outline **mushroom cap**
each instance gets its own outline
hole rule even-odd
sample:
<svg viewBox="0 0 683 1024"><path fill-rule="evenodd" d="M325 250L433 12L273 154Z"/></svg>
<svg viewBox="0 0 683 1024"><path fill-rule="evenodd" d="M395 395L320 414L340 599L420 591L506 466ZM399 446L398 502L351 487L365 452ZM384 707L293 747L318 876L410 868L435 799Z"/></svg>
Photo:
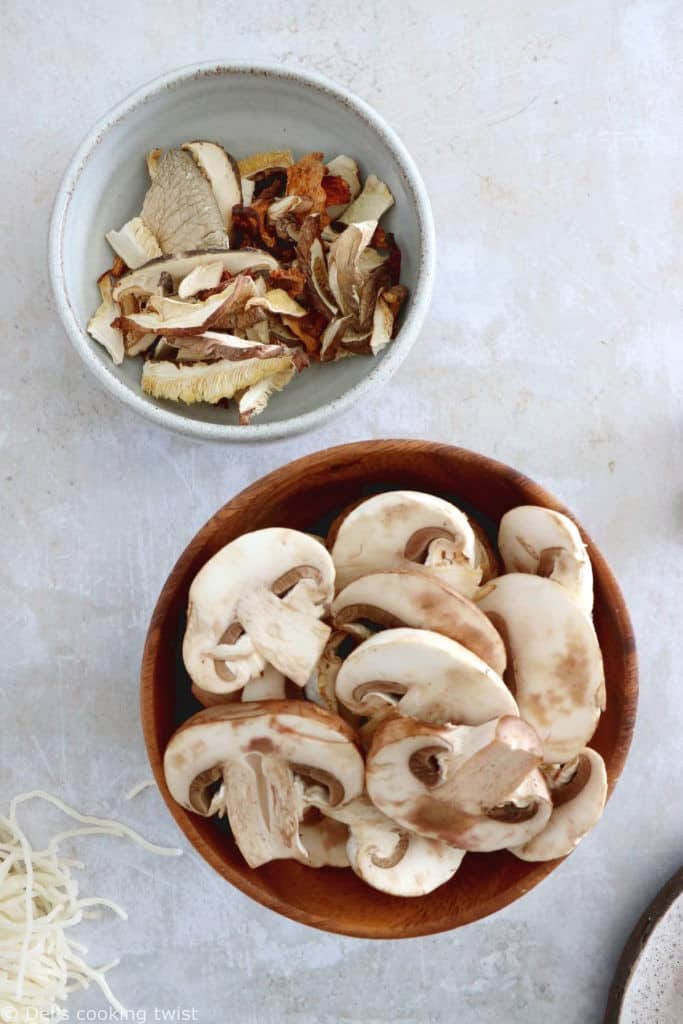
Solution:
<svg viewBox="0 0 683 1024"><path fill-rule="evenodd" d="M456 640L475 654L501 676L505 668L506 660L504 644L488 618L475 604L453 589L445 582L429 574L404 570L394 570L367 575L355 580L346 586L336 597L331 609L334 628L355 634L359 620L369 620L389 628L405 626L433 631Z"/></svg>
<svg viewBox="0 0 683 1024"><path fill-rule="evenodd" d="M442 725L438 726L397 716L380 724L374 735L366 766L366 785L372 802L388 816L405 828L427 837L441 840L461 849L485 852L509 846L509 835L518 836L525 842L545 825L550 813L550 800L542 775L535 770L542 758L541 744L533 729L519 718L505 716L476 727Z"/></svg>
<svg viewBox="0 0 683 1024"><path fill-rule="evenodd" d="M364 767L351 730L341 719L318 707L302 701L276 701L233 703L204 709L181 726L171 738L164 754L164 772L171 796L186 809L204 816L227 812L236 843L251 868L282 857L308 860L299 835L299 825L309 802L321 807L345 803L362 793Z"/></svg>
<svg viewBox="0 0 683 1024"><path fill-rule="evenodd" d="M337 571L337 583L340 588L358 578L373 572L403 568L433 573L467 596L473 596L481 577L481 570L476 567L476 546L474 533L466 515L459 509L443 499L419 492L407 491L392 491L375 495L353 508L338 526L332 548L332 555Z"/></svg>
<svg viewBox="0 0 683 1024"><path fill-rule="evenodd" d="M589 748L584 748L578 753L576 770L572 778L560 786L550 786L553 809L549 820L544 829L523 846L511 848L511 852L521 859L527 861L545 861L563 857L571 852L601 818L607 795L607 776L603 759L597 752Z"/></svg>
<svg viewBox="0 0 683 1024"><path fill-rule="evenodd" d="M263 671L268 662L300 686L304 686L320 657L331 630L318 620L325 612L333 596L334 567L328 552L318 540L301 532L284 528L268 528L243 535L224 547L203 566L190 587L187 624L183 644L183 658L187 671L196 686L210 692L227 693L240 688Z"/></svg>
<svg viewBox="0 0 683 1024"><path fill-rule="evenodd" d="M547 508L536 506L519 506L509 511L502 517L499 528L498 543L506 571L513 573L527 573L547 577L563 586L585 613L590 616L593 605L593 577L591 563L578 528L566 515Z"/></svg>
<svg viewBox="0 0 683 1024"><path fill-rule="evenodd" d="M335 688L338 700L355 713L370 716L382 711L395 702L400 713L433 722L455 722L467 725L479 725L501 715L518 715L516 702L500 677L483 661L457 641L430 631L410 628L388 629L371 637L358 646L343 662L337 675Z"/></svg>
<svg viewBox="0 0 683 1024"><path fill-rule="evenodd" d="M561 763L571 760L593 735L601 712L605 706L604 672L601 651L592 623L563 588L553 581L532 575L513 573L487 583L476 603L490 618L506 644L508 666L504 676L518 703L520 714L535 728L545 745L545 761Z"/></svg>
<svg viewBox="0 0 683 1024"><path fill-rule="evenodd" d="M340 807L328 809L326 813L348 827L348 840L346 848L349 864L357 875L375 889L397 896L416 897L429 893L450 879L460 866L465 853L437 840L429 839L406 832L382 812L364 795Z"/></svg>

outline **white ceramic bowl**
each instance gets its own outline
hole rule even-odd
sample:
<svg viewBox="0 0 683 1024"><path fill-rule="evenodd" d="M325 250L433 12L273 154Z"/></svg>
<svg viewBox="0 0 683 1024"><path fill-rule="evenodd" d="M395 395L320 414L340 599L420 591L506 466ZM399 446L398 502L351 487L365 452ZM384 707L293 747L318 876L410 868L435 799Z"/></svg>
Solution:
<svg viewBox="0 0 683 1024"><path fill-rule="evenodd" d="M435 260L434 228L427 192L412 159L392 129L367 104L318 75L271 64L199 64L166 75L139 89L103 117L88 134L68 167L55 202L49 238L50 275L59 312L71 341L90 370L113 395L155 423L204 439L238 441L278 438L311 428L360 401L395 372L419 334L430 300ZM112 254L103 236L139 212L148 183L144 157L149 148L172 146L197 137L219 141L238 158L251 152L290 147L297 156L316 149L331 157L343 152L357 159L364 174L375 173L389 186L397 201L381 223L395 233L403 255L401 280L410 290L397 339L376 359L354 358L308 369L272 399L264 413L250 426L239 427L235 411L202 404L190 406L155 400L143 394L140 386L141 360L127 360L118 368L86 331L86 324L100 301L96 279L112 262Z"/></svg>

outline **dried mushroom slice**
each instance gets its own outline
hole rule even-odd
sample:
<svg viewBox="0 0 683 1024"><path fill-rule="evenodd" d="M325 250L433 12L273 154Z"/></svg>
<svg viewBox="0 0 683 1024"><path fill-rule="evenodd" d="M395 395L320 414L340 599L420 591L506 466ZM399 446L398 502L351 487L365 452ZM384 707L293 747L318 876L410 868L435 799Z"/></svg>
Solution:
<svg viewBox="0 0 683 1024"><path fill-rule="evenodd" d="M315 668L331 630L319 620L327 611L333 595L334 568L328 553L318 540L298 531L282 528L269 528L242 535L223 548L206 563L194 579L189 592L188 619L183 644L183 659L190 678L203 690L219 693L232 693L261 673L266 663L271 664L300 687L304 686Z"/></svg>
<svg viewBox="0 0 683 1024"><path fill-rule="evenodd" d="M227 704L206 709L193 716L173 735L165 751L164 770L167 784L174 799L188 810L206 817L226 813L235 841L248 864L252 869L275 859L292 858L308 863L309 858L300 836L300 826L308 805L325 808L343 805L361 794L363 786L363 761L355 744L353 733L343 721L320 708L302 701L268 701L242 704Z"/></svg>
<svg viewBox="0 0 683 1024"><path fill-rule="evenodd" d="M111 230L105 236L112 249L121 258L128 268L136 269L153 259L162 255L162 251L156 238L147 227L140 217L135 217L122 226L120 231Z"/></svg>
<svg viewBox="0 0 683 1024"><path fill-rule="evenodd" d="M400 627L385 630L368 638L349 654L340 667L336 677L335 690L337 699L354 714L370 717L394 707L402 714L433 722L455 722L475 726L500 716L518 714L517 704L500 677L486 663L457 641L427 630Z"/></svg>
<svg viewBox="0 0 683 1024"><path fill-rule="evenodd" d="M178 365L172 362L148 360L144 363L141 381L143 391L153 397L192 404L198 402L217 403L223 399L230 399L238 392L250 387L267 377L290 369L296 365L291 352L272 358L248 358L237 361L223 359L210 363L197 362L189 365Z"/></svg>
<svg viewBox="0 0 683 1024"><path fill-rule="evenodd" d="M196 268L220 262L224 273L234 276L250 272L275 270L279 265L277 260L269 254L260 250L248 249L232 251L208 249L165 256L150 261L143 266L124 275L115 283L113 290L113 298L119 302L124 295L134 295L140 298L145 298L156 293L161 279L167 274L173 288L177 289L182 281Z"/></svg>
<svg viewBox="0 0 683 1024"><path fill-rule="evenodd" d="M238 397L238 412L241 425L248 425L254 417L260 415L265 409L272 394L285 388L297 371L296 367L293 362L291 367L264 378L241 393Z"/></svg>
<svg viewBox="0 0 683 1024"><path fill-rule="evenodd" d="M120 316L120 325L127 330L142 333L152 332L167 337L182 337L203 334L213 326L220 326L227 317L244 308L248 300L254 293L254 284L250 277L240 276L231 281L219 292L202 301L187 301L161 296L150 296L145 313Z"/></svg>
<svg viewBox="0 0 683 1024"><path fill-rule="evenodd" d="M505 716L473 728L461 725L435 725L397 716L380 724L374 734L366 765L366 784L373 803L399 825L426 837L440 840L463 850L487 852L515 845L515 836L521 846L544 828L550 816L551 806L548 790L537 767L542 761L542 744L532 728L518 717Z"/></svg>
<svg viewBox="0 0 683 1024"><path fill-rule="evenodd" d="M249 179L254 177L290 167L293 163L292 150L278 150L253 154L238 161L238 167L241 177Z"/></svg>
<svg viewBox="0 0 683 1024"><path fill-rule="evenodd" d="M242 203L241 177L237 163L223 147L213 142L195 141L182 144L182 149L189 152L208 181L210 185L226 231L230 231L232 224L232 212L234 206Z"/></svg>
<svg viewBox="0 0 683 1024"><path fill-rule="evenodd" d="M112 325L120 315L120 308L112 296L114 280L108 270L97 281L102 301L87 326L88 333L106 349L115 364L122 364L125 354L123 330Z"/></svg>
<svg viewBox="0 0 683 1024"><path fill-rule="evenodd" d="M340 155L327 163L327 174L341 178L348 185L349 195L349 201L342 204L329 206L327 210L328 215L332 221L338 220L340 216L348 206L361 192L361 185L358 165L354 159L345 155Z"/></svg>
<svg viewBox="0 0 683 1024"><path fill-rule="evenodd" d="M379 180L376 176L371 174L367 178L361 192L351 205L344 211L338 219L343 223L348 225L371 221L378 222L386 211L394 204L394 197L385 183Z"/></svg>
<svg viewBox="0 0 683 1024"><path fill-rule="evenodd" d="M482 589L482 596L477 598L478 605L489 617L506 644L508 665L504 677L515 696L522 716L535 728L545 745L545 761L563 763L574 758L592 737L605 704L605 682L601 650L592 622L580 609L564 588L550 580L527 574L511 573L490 581Z"/></svg>
<svg viewBox="0 0 683 1024"><path fill-rule="evenodd" d="M191 155L181 149L172 149L165 152L159 161L156 174L144 200L141 218L157 240L163 253L171 253L179 251L214 248L229 248L229 241L223 217L209 182Z"/></svg>

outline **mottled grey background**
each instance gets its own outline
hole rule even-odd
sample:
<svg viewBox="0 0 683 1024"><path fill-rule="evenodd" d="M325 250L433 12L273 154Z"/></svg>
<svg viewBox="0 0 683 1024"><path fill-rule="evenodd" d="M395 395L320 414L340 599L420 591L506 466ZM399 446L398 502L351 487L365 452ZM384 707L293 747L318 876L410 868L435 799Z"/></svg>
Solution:
<svg viewBox="0 0 683 1024"><path fill-rule="evenodd" d="M640 645L642 699L632 757L598 830L549 880L495 918L439 938L376 944L330 936L281 920L228 887L190 851L176 862L161 861L121 842L85 840L93 884L128 905L128 924L108 918L90 929L92 959L123 958L110 980L123 1001L153 1017L153 1007L195 1007L202 1024L462 1024L592 1024L600 1019L617 954L639 912L682 860L681 687L681 414L683 13L677 0L564 0L335 3L263 0L259 3L97 2L1 3L3 198L2 203L0 442L2 557L0 561L1 805L18 791L42 784L87 810L121 814L160 840L180 842L179 834L153 790L126 806L121 794L148 773L138 720L137 672L146 622L170 566L197 528L240 487L295 456L350 439L402 435L455 441L516 465L558 494L577 513L613 564L631 606ZM327 73L372 103L396 127L423 171L433 202L440 251L434 301L420 341L396 377L371 406L354 410L314 435L261 447L207 445L163 433L114 404L83 371L56 318L46 276L46 232L52 199L70 155L93 120L133 88L159 73L198 59L272 58ZM71 1009L100 1005L91 993Z"/></svg>

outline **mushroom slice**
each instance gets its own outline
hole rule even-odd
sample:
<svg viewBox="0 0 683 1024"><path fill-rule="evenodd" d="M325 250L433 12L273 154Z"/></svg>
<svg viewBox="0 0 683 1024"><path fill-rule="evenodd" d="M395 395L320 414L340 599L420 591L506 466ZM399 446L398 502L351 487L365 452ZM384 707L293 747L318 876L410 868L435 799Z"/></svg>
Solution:
<svg viewBox="0 0 683 1024"><path fill-rule="evenodd" d="M535 506L519 506L506 513L500 521L498 544L507 572L528 573L548 578L563 586L584 612L590 617L593 605L593 577L591 563L578 528L567 516L547 508Z"/></svg>
<svg viewBox="0 0 683 1024"><path fill-rule="evenodd" d="M580 609L564 588L550 580L531 575L512 573L488 582L477 604L490 618L506 644L508 665L504 677L516 698L522 716L535 728L545 745L545 762L569 762L592 737L605 704L605 687L603 663L599 643L591 621Z"/></svg>
<svg viewBox="0 0 683 1024"><path fill-rule="evenodd" d="M329 628L318 621L328 608L333 595L334 569L330 556L318 540L300 532L283 528L270 528L245 534L225 546L202 567L190 587L187 624L183 644L183 657L188 674L196 685L209 692L226 693L237 690L260 674L266 661L303 688L314 669L330 634Z"/></svg>
<svg viewBox="0 0 683 1024"><path fill-rule="evenodd" d="M229 248L229 241L222 215L209 182L191 155L182 149L172 149L165 152L159 160L155 176L145 197L140 217L157 240L162 252L169 253L185 250L213 248Z"/></svg>
<svg viewBox="0 0 683 1024"><path fill-rule="evenodd" d="M289 168L293 163L292 150L282 150L257 153L238 161L238 168L242 178L252 178L257 175L261 175L269 172Z"/></svg>
<svg viewBox="0 0 683 1024"><path fill-rule="evenodd" d="M338 671L335 688L337 699L355 714L372 717L394 705L402 715L411 715L428 722L456 722L471 726L479 725L499 716L519 714L515 700L499 676L484 662L464 646L453 639L422 629L398 628L386 630L367 639L351 652Z"/></svg>
<svg viewBox="0 0 683 1024"><path fill-rule="evenodd" d="M139 217L135 217L126 223L119 231L111 230L105 236L111 247L130 269L137 269L152 259L162 255L162 251L155 237Z"/></svg>
<svg viewBox="0 0 683 1024"><path fill-rule="evenodd" d="M343 314L357 316L360 308L360 296L365 277L360 268L359 262L363 253L371 241L377 225L376 221L366 221L356 224L350 224L330 246L327 259L329 286L332 295Z"/></svg>
<svg viewBox="0 0 683 1024"><path fill-rule="evenodd" d="M231 281L219 292L210 296L202 301L185 301L165 296L150 296L147 305L147 311L143 313L122 315L119 320L125 329L145 333L151 332L169 337L181 337L202 334L215 325L220 325L226 317L243 308L248 299L254 292L254 282L248 276L238 276Z"/></svg>
<svg viewBox="0 0 683 1024"><path fill-rule="evenodd" d="M388 345L393 337L395 321L401 306L408 294L407 287L398 285L388 290L380 291L375 306L372 323L372 331L369 342L369 350L372 355L376 355Z"/></svg>
<svg viewBox="0 0 683 1024"><path fill-rule="evenodd" d="M542 746L534 730L519 717L505 716L473 728L460 725L434 725L396 716L381 723L374 734L366 765L366 783L371 800L385 814L405 828L430 838L438 839L462 850L485 852L509 846L509 835L518 836L524 843L544 827L550 814L550 800L542 775L535 770L542 758Z"/></svg>
<svg viewBox="0 0 683 1024"><path fill-rule="evenodd" d="M352 355L351 351L343 347L343 341L352 319L351 315L337 317L329 322L322 335L320 349L320 358L321 362L337 360Z"/></svg>
<svg viewBox="0 0 683 1024"><path fill-rule="evenodd" d="M232 211L234 206L242 203L241 177L237 163L223 147L213 142L195 141L182 144L181 149L189 152L208 181L224 223L225 229L229 232L232 225Z"/></svg>
<svg viewBox="0 0 683 1024"><path fill-rule="evenodd" d="M412 491L393 491L376 495L352 509L339 525L332 548L332 555L337 571L337 583L340 588L364 575L378 571L404 568L433 574L467 597L473 597L481 577L481 570L475 564L476 555L475 536L467 516L459 509L439 497Z"/></svg>
<svg viewBox="0 0 683 1024"><path fill-rule="evenodd" d="M170 277L173 288L177 289L183 279L197 267L219 262L224 272L237 276L247 271L272 270L277 269L278 261L269 254L260 250L248 249L229 251L217 249L208 249L161 257L123 275L116 283L113 289L113 298L119 302L124 295L135 295L142 298L155 294L158 288L160 279L166 274Z"/></svg>
<svg viewBox="0 0 683 1024"><path fill-rule="evenodd" d="M358 625L368 621L383 628L409 627L436 632L457 641L489 665L498 675L502 675L506 666L505 647L499 635L486 615L472 602L437 578L424 573L402 570L393 570L364 576L347 585L337 596L332 605L332 619L335 629L355 634Z"/></svg>
<svg viewBox="0 0 683 1024"><path fill-rule="evenodd" d="M112 297L113 281L111 274L107 271L97 281L102 301L87 326L88 333L106 349L115 364L120 365L123 361L125 353L123 331L117 327L112 327L112 322L117 320L121 312L119 307Z"/></svg>
<svg viewBox="0 0 683 1024"><path fill-rule="evenodd" d="M437 840L425 838L406 831L385 815L370 801L366 794L342 806L329 808L326 812L332 819L347 826L349 834L346 849L350 866L359 877L375 889L397 896L415 897L427 894L446 882L456 873L466 853Z"/></svg>
<svg viewBox="0 0 683 1024"><path fill-rule="evenodd" d="M362 190L355 200L348 206L338 219L343 223L349 225L369 221L378 222L386 211L394 204L394 198L387 185L371 174L367 178Z"/></svg>
<svg viewBox="0 0 683 1024"><path fill-rule="evenodd" d="M607 777L603 759L597 752L589 748L583 748L569 766L562 766L563 771L554 775L545 768L541 769L549 785L553 806L549 821L543 830L523 846L511 848L511 852L521 859L527 861L543 861L557 859L569 854L595 825L602 815L607 795Z"/></svg>
<svg viewBox="0 0 683 1024"><path fill-rule="evenodd" d="M241 425L248 425L253 417L260 415L265 409L271 396L274 392L283 390L298 370L293 362L289 367L262 379L242 392L238 399L238 411Z"/></svg>
<svg viewBox="0 0 683 1024"><path fill-rule="evenodd" d="M205 709L192 717L171 737L164 756L165 778L172 797L185 808L206 817L226 812L236 844L252 869L277 858L294 858L305 862L309 859L298 832L306 807L313 802L323 809L348 802L363 792L363 762L355 744L352 731L343 721L320 708L302 701L268 701L225 705Z"/></svg>
<svg viewBox="0 0 683 1024"><path fill-rule="evenodd" d="M221 359L211 363L198 362L187 365L179 365L173 362L148 360L143 365L141 384L144 392L155 398L192 404L198 402L217 403L222 399L230 399L238 392L251 387L262 379L287 370L295 365L292 355L288 353L274 358Z"/></svg>
<svg viewBox="0 0 683 1024"><path fill-rule="evenodd" d="M285 315L295 317L302 317L307 314L307 310L289 296L287 292L282 289L271 289L262 297L256 296L247 300L246 309L261 308L274 315Z"/></svg>
<svg viewBox="0 0 683 1024"><path fill-rule="evenodd" d="M345 155L340 155L327 163L327 175L337 176L343 179L349 187L351 201L355 200L361 190L361 186L358 166L355 160ZM327 212L332 221L337 220L349 204L328 207Z"/></svg>
<svg viewBox="0 0 683 1024"><path fill-rule="evenodd" d="M271 665L266 665L261 675L247 682L241 692L241 701L244 702L285 699L286 695L286 681L285 676Z"/></svg>
<svg viewBox="0 0 683 1024"><path fill-rule="evenodd" d="M306 862L308 866L316 868L326 866L342 868L347 868L351 866L347 852L347 845L349 838L349 828L341 822L321 815L316 808L310 808L317 816L315 820L309 820L309 814L306 815L299 831L301 841L308 856Z"/></svg>
<svg viewBox="0 0 683 1024"><path fill-rule="evenodd" d="M178 287L178 295L181 300L191 298L199 292L218 287L223 274L223 268L219 260L194 267L187 276L183 278Z"/></svg>
<svg viewBox="0 0 683 1024"><path fill-rule="evenodd" d="M221 332L208 331L193 336L167 337L169 344L176 348L179 361L208 359L223 359L237 361L252 359L271 359L283 356L292 356L285 345L273 344L264 344Z"/></svg>

